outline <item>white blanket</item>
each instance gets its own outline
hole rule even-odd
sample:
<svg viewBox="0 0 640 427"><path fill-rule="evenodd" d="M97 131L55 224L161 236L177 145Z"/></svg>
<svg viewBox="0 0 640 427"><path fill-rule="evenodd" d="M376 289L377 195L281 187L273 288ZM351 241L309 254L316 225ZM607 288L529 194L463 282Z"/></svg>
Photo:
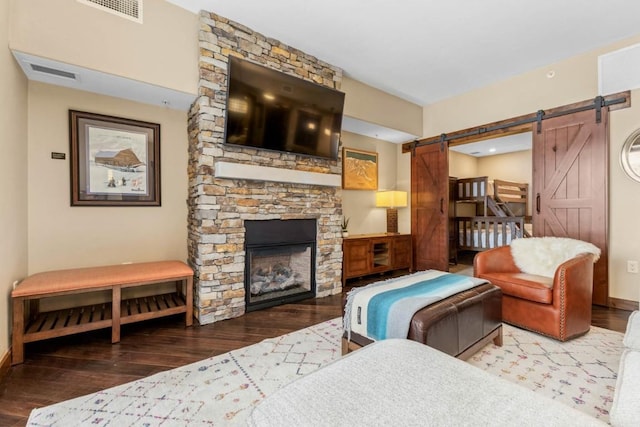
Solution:
<svg viewBox="0 0 640 427"><path fill-rule="evenodd" d="M423 344L405 340L384 340L367 346L280 388L257 405L250 415L248 425L254 427L397 426L434 426L567 427L606 426L606 424L568 406L482 370Z"/></svg>

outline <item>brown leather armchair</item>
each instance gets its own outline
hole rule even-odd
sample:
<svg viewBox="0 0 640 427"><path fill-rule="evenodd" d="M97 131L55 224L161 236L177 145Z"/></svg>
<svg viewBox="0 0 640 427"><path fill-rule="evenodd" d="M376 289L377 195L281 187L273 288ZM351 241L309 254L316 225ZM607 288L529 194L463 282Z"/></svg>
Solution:
<svg viewBox="0 0 640 427"><path fill-rule="evenodd" d="M511 254L510 246L504 246L478 253L474 259L474 276L488 280L502 289L502 317L504 322L563 341L577 337L589 331L591 320L593 269L593 255L587 253L581 254L559 265L553 278L523 273L516 265Z"/></svg>

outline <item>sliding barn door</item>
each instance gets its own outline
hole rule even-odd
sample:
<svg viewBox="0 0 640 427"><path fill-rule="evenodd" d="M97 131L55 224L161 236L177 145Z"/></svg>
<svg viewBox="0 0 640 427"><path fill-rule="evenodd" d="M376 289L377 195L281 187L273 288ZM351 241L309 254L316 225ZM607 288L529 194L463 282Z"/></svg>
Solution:
<svg viewBox="0 0 640 427"><path fill-rule="evenodd" d="M411 184L411 212L414 255L414 270L435 269L448 272L448 149L446 145L438 143L416 147L412 155Z"/></svg>
<svg viewBox="0 0 640 427"><path fill-rule="evenodd" d="M533 224L534 236L545 236L568 237L593 243L601 249L602 255L594 267L593 304L608 305L607 207L608 157L608 112L603 108L601 120L597 123L595 110L581 112L542 121L542 133L534 132L533 157L533 189L534 201Z"/></svg>

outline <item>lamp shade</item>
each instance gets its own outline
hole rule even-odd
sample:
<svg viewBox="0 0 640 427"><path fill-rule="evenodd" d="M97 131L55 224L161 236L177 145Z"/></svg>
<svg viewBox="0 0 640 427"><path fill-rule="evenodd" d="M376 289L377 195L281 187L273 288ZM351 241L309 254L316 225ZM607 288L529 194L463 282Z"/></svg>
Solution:
<svg viewBox="0 0 640 427"><path fill-rule="evenodd" d="M381 191L376 193L376 207L396 208L401 207L407 207L407 192L403 191L393 191Z"/></svg>

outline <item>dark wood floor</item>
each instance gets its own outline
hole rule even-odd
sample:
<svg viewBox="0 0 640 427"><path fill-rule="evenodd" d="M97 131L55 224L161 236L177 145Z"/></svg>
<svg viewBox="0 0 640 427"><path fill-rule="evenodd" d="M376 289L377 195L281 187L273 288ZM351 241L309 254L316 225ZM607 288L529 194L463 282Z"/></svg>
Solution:
<svg viewBox="0 0 640 427"><path fill-rule="evenodd" d="M4 378L0 379L0 426L24 426L32 408L44 406L138 379L158 372L187 364L258 342L269 337L274 337L341 316L342 295L336 295L329 297L309 300L249 313L241 317L204 326L184 327L184 317L176 316L123 326L121 343L110 344L110 331L106 330L65 337L27 345L25 363L11 368ZM593 307L593 325L624 332L630 311Z"/></svg>

